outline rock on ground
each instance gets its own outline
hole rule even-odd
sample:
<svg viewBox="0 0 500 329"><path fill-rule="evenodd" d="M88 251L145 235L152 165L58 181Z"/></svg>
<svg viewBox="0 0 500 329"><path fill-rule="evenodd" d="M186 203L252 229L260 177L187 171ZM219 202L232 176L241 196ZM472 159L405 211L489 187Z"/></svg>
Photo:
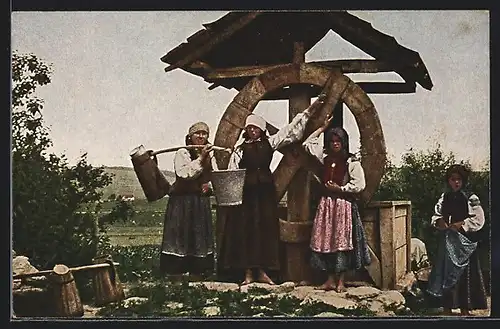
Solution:
<svg viewBox="0 0 500 329"><path fill-rule="evenodd" d="M344 317L344 315L332 312L324 312L314 315L314 317Z"/></svg>
<svg viewBox="0 0 500 329"><path fill-rule="evenodd" d="M239 291L240 289L239 285L235 283L215 282L190 282L189 285L191 287L195 287L204 286L208 289L222 292L227 291Z"/></svg>

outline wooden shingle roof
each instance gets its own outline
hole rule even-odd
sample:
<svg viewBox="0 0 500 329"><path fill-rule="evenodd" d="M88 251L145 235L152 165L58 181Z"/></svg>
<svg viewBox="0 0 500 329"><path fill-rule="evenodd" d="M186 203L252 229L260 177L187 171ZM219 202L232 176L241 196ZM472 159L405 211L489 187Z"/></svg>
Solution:
<svg viewBox="0 0 500 329"><path fill-rule="evenodd" d="M187 38L187 41L174 48L161 58L162 62L170 65L164 70L169 71L179 68L205 79L215 69L261 65L274 65L292 63L293 41L303 40L305 51L309 50L331 30L344 39L374 58L388 63L394 66L395 70L406 82L416 82L429 91L433 86L429 73L418 53L399 44L396 39L373 28L371 24L345 11L295 12L270 12L256 11L254 12L230 12L214 22L203 24L204 28ZM252 77L239 77L225 80L222 86L240 90Z"/></svg>

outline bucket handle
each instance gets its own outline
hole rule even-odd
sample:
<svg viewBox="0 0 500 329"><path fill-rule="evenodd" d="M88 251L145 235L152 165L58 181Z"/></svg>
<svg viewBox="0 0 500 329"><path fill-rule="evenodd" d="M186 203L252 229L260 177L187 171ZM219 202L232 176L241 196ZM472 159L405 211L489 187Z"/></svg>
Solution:
<svg viewBox="0 0 500 329"><path fill-rule="evenodd" d="M112 259L107 259L105 263L108 263L110 266L110 278L113 285L116 283L116 269L114 263Z"/></svg>

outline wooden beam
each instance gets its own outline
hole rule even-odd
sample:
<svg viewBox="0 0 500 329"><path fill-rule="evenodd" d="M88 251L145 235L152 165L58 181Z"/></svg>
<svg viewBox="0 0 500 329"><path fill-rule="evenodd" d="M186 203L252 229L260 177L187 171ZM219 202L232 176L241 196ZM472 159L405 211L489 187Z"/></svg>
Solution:
<svg viewBox="0 0 500 329"><path fill-rule="evenodd" d="M213 69L210 65L205 62L198 60L190 64L190 68L195 69L203 69L208 71L212 71Z"/></svg>
<svg viewBox="0 0 500 329"><path fill-rule="evenodd" d="M365 93L376 94L391 94L414 93L416 90L416 82L358 82L356 84L361 87ZM270 93L265 95L262 100L288 100L292 92L291 92L290 88L284 88ZM320 87L314 86L310 86L307 90L309 97L317 97L322 90Z"/></svg>
<svg viewBox="0 0 500 329"><path fill-rule="evenodd" d="M236 32L255 19L261 12L253 12L244 16L233 24L232 24L210 41L199 47L197 49L186 56L181 60L165 68L165 72L168 72L177 68L182 67L196 60L201 56L212 49L216 45L225 40L231 36Z"/></svg>
<svg viewBox="0 0 500 329"><path fill-rule="evenodd" d="M376 60L366 59L356 59L352 60L317 61L308 63L333 68L340 68L342 73L368 73L391 72L401 68L388 62ZM249 77L253 77L264 73L269 70L284 66L289 64L278 64L276 65L260 65L235 67L219 69L215 69L208 73L205 79L210 81L218 79Z"/></svg>
<svg viewBox="0 0 500 329"><path fill-rule="evenodd" d="M299 222L302 224L308 223L310 211L310 184L311 176L309 172L301 167L295 174L290 183L287 190L287 222ZM286 256L287 260L284 275L286 279L297 282L303 281L310 282L312 278L312 273L310 270L307 254L309 250L308 241L304 242L294 241L294 243L286 243ZM311 102L307 85L290 85L289 112L289 122L299 113L309 106ZM296 40L293 44L293 63L299 64L305 62L305 52L304 43ZM313 225L307 225L308 229Z"/></svg>

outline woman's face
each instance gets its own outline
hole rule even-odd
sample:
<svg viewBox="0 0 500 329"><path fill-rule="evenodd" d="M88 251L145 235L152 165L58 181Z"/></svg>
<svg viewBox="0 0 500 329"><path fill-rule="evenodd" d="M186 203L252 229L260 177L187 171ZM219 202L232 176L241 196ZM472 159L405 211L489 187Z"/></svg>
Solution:
<svg viewBox="0 0 500 329"><path fill-rule="evenodd" d="M462 178L459 174L455 173L452 173L448 179L448 183L452 190L455 192L461 189L463 184Z"/></svg>
<svg viewBox="0 0 500 329"><path fill-rule="evenodd" d="M259 127L252 125L248 125L245 129L248 136L251 140L255 140L261 137L262 131Z"/></svg>
<svg viewBox="0 0 500 329"><path fill-rule="evenodd" d="M342 149L342 143L340 137L336 135L333 135L329 145L331 150L335 153L340 152Z"/></svg>
<svg viewBox="0 0 500 329"><path fill-rule="evenodd" d="M207 143L208 135L208 133L204 131L198 131L194 133L193 134L191 137L192 144L197 145L203 145Z"/></svg>

